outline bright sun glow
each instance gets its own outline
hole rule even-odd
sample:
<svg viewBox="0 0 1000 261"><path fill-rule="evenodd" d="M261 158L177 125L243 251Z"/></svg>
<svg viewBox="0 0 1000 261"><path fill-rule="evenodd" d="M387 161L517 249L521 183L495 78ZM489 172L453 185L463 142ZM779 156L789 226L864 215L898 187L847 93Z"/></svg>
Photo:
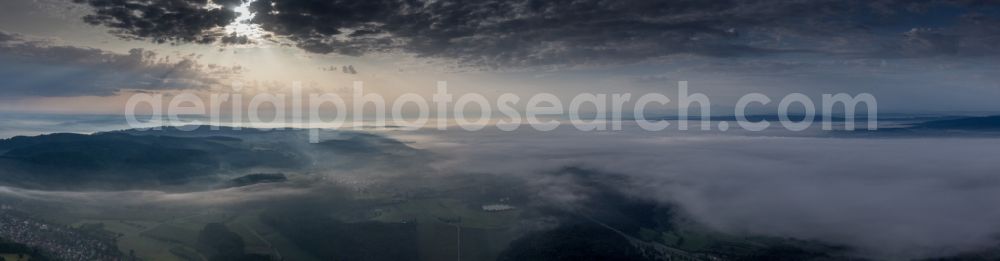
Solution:
<svg viewBox="0 0 1000 261"><path fill-rule="evenodd" d="M256 43L260 43L266 33L257 25L250 22L255 15L249 11L250 2L246 2L233 10L240 14L235 21L235 22L225 27L225 30L227 34L235 33L241 36L247 36L252 41Z"/></svg>

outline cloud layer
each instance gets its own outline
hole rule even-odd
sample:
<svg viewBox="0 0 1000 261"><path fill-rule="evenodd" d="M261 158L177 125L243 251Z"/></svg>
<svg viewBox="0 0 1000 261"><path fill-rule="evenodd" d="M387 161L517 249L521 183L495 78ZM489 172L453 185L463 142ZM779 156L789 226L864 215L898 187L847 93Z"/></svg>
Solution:
<svg viewBox="0 0 1000 261"><path fill-rule="evenodd" d="M309 52L354 55L400 51L421 56L453 59L469 64L497 67L633 63L676 54L692 54L717 57L748 56L795 52L872 57L918 57L944 55L996 53L990 46L998 44L996 5L988 2L970 1L791 1L784 0L748 1L661 1L641 0L619 1L592 0L578 1L542 1L536 0L463 2L459 1L380 0L364 1L251 0L250 9L255 15L251 22ZM110 27L115 34L127 38L149 39L156 42L215 42L215 33L234 19L230 9L217 7L238 4L240 0L220 1L93 1L84 1L95 9L95 14L84 18L89 22Z"/></svg>
<svg viewBox="0 0 1000 261"><path fill-rule="evenodd" d="M85 22L95 25L102 25L114 28L111 32L119 37L137 39L150 39L156 43L179 42L211 43L219 40L225 40L224 36L219 29L235 21L238 15L232 8L241 4L243 0L193 0L169 0L165 1L135 0L73 0L77 3L85 3L92 7L94 13L83 18Z"/></svg>
<svg viewBox="0 0 1000 261"><path fill-rule="evenodd" d="M115 53L98 49L55 44L45 40L34 40L22 35L0 31L0 78L7 79L1 84L3 97L18 97L33 96L44 97L105 96L112 95L122 90L152 90L203 89L218 83L221 79L232 76L240 71L239 67L224 67L213 65L203 65L196 62L197 57L191 56L175 58L171 62L171 57L161 57L157 53L141 49L131 49L127 54Z"/></svg>
<svg viewBox="0 0 1000 261"><path fill-rule="evenodd" d="M732 133L725 135L631 131L629 126L625 132L605 133L579 132L570 128L548 133L526 132L478 132L466 135L463 131L402 137L442 157L436 164L439 171L459 173L483 172L520 177L548 189L550 200L570 205L584 195L572 191L573 184L554 183L544 175L566 167L577 167L627 176L630 184L617 186L623 192L675 204L695 220L727 233L812 239L851 246L860 255L891 260L943 256L995 246L1000 228L1000 212L992 206L992 199L1000 197L1000 178L996 178L992 155L998 153L998 141L994 139L952 138L858 138L790 137L780 131L772 131L756 138Z"/></svg>

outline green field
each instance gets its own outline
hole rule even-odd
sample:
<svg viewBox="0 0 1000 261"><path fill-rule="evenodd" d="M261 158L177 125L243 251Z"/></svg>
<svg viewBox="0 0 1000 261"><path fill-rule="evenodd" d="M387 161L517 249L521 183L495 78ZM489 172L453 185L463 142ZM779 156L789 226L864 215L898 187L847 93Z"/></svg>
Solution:
<svg viewBox="0 0 1000 261"><path fill-rule="evenodd" d="M224 222L244 239L248 253L269 254L274 253L267 237L259 237L255 235L256 231L247 224L252 224L251 220L256 220L256 215L236 215L232 213L220 211L208 211L196 214L169 218L161 221L135 220L123 220L119 219L109 220L94 219L79 221L73 224L78 227L86 225L101 224L102 229L116 236L119 249L126 254L133 250L137 257L147 260L205 260L206 258L197 252L196 248L198 233L207 223L218 222ZM270 238L281 237L271 233ZM264 227L263 224L254 224L254 226Z"/></svg>
<svg viewBox="0 0 1000 261"><path fill-rule="evenodd" d="M440 221L441 218L448 219L461 218L461 226L465 227L491 229L499 229L506 228L515 221L520 212L515 210L500 212L487 212L480 209L472 208L458 200L445 198L443 199L423 199L407 201L396 205L384 208L381 215L377 216L373 220L385 222L400 222L414 220L421 222Z"/></svg>
<svg viewBox="0 0 1000 261"><path fill-rule="evenodd" d="M428 199L411 200L394 205L381 207L380 215L376 216L373 220L384 222L406 222L417 221L417 227L420 256L421 260L456 260L460 252L463 260L493 260L507 245L513 237L512 233L508 232L507 228L515 222L520 212L516 210L500 212L488 212L469 206L458 200L446 198Z"/></svg>
<svg viewBox="0 0 1000 261"><path fill-rule="evenodd" d="M3 258L3 260L8 261L27 261L31 259L31 255L7 254L0 254L0 258Z"/></svg>
<svg viewBox="0 0 1000 261"><path fill-rule="evenodd" d="M198 250L198 235L207 223L222 223L243 239L245 253L269 255L276 259L291 260L318 260L313 254L296 245L293 241L267 224L262 223L260 215L264 208L233 209L214 208L197 210L142 207L113 207L100 210L80 207L41 212L40 218L84 229L95 235L114 238L119 250L127 255L131 253L143 260L207 260ZM461 252L461 259L472 260L494 259L504 249L514 236L509 230L521 213L520 209L492 213L483 211L478 204L472 204L457 198L442 197L415 199L396 199L374 198L358 199L348 196L346 201L334 200L328 205L330 216L347 223L371 221L391 223L416 223L418 257L424 260L456 260Z"/></svg>
<svg viewBox="0 0 1000 261"><path fill-rule="evenodd" d="M233 219L231 223L227 224L234 231L241 235L247 243L247 253L258 253L257 250L262 250L261 245L270 245L270 249L274 252L272 256L279 256L286 260L318 261L319 260L302 250L283 236L265 224L261 223L258 217L258 212L248 212ZM257 243L252 243L255 248L251 248L251 240ZM250 239L251 237L256 239Z"/></svg>
<svg viewBox="0 0 1000 261"><path fill-rule="evenodd" d="M184 260L171 253L169 249L183 245L175 243L161 240L143 235L147 232L155 228L160 227L160 223L155 222L143 221L113 220L84 220L76 225L93 224L97 223L102 224L104 229L118 235L117 241L119 250L127 254L132 250L137 257L146 260Z"/></svg>

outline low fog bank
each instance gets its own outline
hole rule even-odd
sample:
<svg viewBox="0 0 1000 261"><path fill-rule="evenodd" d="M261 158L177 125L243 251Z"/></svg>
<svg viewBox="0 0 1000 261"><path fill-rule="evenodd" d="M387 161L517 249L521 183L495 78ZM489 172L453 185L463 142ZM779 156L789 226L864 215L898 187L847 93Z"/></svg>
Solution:
<svg viewBox="0 0 1000 261"><path fill-rule="evenodd" d="M31 202L63 204L70 204L89 207L138 207L147 206L170 207L209 207L226 206L235 204L279 199L296 196L306 195L315 191L307 187L265 184L249 187L190 192L168 192L156 190L100 191L59 191L26 189L7 186L0 186L0 196Z"/></svg>
<svg viewBox="0 0 1000 261"><path fill-rule="evenodd" d="M565 167L576 167L624 175L632 185L620 187L621 191L678 205L691 218L712 228L728 233L812 239L851 246L862 256L895 259L943 256L997 246L1000 229L1000 209L996 208L995 199L1000 197L1000 176L996 175L1000 151L1000 138L857 138L791 137L778 131L750 136L692 132L581 132L568 127L552 132L448 132L398 133L398 139L417 141L413 145L438 154L434 167L440 173L482 172L518 176L548 188L543 194L551 200L570 204L587 196L543 175Z"/></svg>

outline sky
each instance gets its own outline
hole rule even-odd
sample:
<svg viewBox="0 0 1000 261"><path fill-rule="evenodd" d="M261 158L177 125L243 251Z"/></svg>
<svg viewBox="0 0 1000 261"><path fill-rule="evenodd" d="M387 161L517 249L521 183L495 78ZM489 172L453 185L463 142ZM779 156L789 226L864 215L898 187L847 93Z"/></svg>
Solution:
<svg viewBox="0 0 1000 261"><path fill-rule="evenodd" d="M508 92L527 95L546 91L567 98L582 92L613 93L663 93L675 97L678 81L689 81L692 90L708 94L716 104L732 104L743 94L758 92L779 97L796 92L816 97L826 93L871 93L878 99L880 112L919 113L1000 112L999 60L1000 5L992 1L674 1L538 1L534 0L461 2L455 1L384 0L370 1L244 0L8 0L0 4L0 111L20 113L67 113L120 114L130 94L195 92L201 94L229 91L236 80L258 90L284 88L296 81L321 92L344 92L355 81L364 81L366 90L391 97L406 93L430 96L439 80L448 81L451 91L483 93L488 96Z"/></svg>

